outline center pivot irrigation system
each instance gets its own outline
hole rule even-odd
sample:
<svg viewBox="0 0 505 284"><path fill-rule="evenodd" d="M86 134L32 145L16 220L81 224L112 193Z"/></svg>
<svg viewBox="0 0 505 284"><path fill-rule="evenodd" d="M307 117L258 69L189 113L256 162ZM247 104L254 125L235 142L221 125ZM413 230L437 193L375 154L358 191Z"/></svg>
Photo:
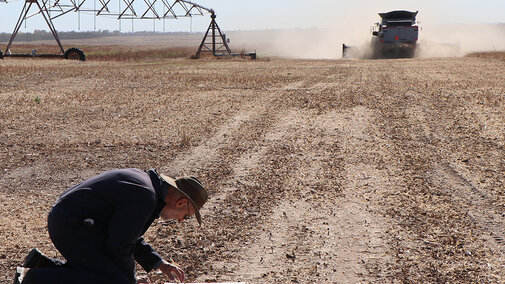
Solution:
<svg viewBox="0 0 505 284"><path fill-rule="evenodd" d="M215 11L190 1L180 0L60 0L24 0L25 2L16 25L4 53L0 49L0 59L4 57L62 57L66 59L74 59L84 61L86 56L80 48L72 47L66 50L64 49L57 33L53 20L66 14L71 12L84 13L92 13L94 17L99 16L111 16L121 20L151 19L156 20L174 19L197 16L202 16L206 14L210 14L211 22L197 51L195 57L199 59L202 53L210 53L214 56L248 56L252 59L256 59L256 53L237 54L232 52L228 44L229 42L217 24ZM23 23L28 19L37 15L42 15L60 49L60 54L36 54L35 50L30 54L15 54L11 52L11 46L17 34ZM35 8L33 12L29 14L31 8ZM0 2L8 2L5 0L0 0Z"/></svg>

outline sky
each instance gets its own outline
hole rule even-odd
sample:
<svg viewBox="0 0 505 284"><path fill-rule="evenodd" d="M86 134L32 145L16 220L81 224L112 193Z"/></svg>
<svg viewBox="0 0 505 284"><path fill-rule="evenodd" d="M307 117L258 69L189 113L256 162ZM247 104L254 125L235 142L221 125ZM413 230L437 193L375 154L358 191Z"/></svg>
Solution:
<svg viewBox="0 0 505 284"><path fill-rule="evenodd" d="M218 23L222 29L226 31L270 29L315 28L333 28L346 29L351 25L356 27L369 27L378 20L377 12L386 12L392 10L404 10L419 11L417 20L423 25L459 24L464 23L505 23L505 0L383 0L379 1L363 0L344 1L336 0L194 0L192 1L216 11ZM191 31L196 32L205 30L209 23L209 16L192 17L194 19L164 20L125 20L119 21L115 18L102 16L96 17L86 13L79 14L72 12L53 20L58 31L120 30L124 32L139 31ZM7 3L0 2L0 32L11 33L16 23L25 0L7 0ZM20 32L30 32L36 29L48 30L42 16L38 15L29 19L21 28ZM125 4L124 0L110 0L113 5ZM95 0L86 0L87 7L93 7ZM141 4L146 2L140 0L134 0Z"/></svg>

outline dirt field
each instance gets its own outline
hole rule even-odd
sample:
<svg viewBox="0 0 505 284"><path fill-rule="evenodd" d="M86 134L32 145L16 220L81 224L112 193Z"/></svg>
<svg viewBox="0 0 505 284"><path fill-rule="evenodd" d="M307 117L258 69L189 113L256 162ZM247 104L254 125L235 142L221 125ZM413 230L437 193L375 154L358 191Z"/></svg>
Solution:
<svg viewBox="0 0 505 284"><path fill-rule="evenodd" d="M245 281L249 283L503 283L505 277L505 61L497 59L466 57L462 58L355 61L262 60L246 61L173 59L159 62L76 62L57 60L21 60L11 58L0 60L0 240L0 282L8 283L30 248L37 247L50 256L59 256L47 236L45 217L56 197L69 186L108 169L127 167L154 168L171 175L194 174L210 189L210 200L203 211L205 225L201 229L193 221L185 225L159 221L148 232L147 240L163 255L182 265L191 281ZM149 273L154 284L169 281L158 274Z"/></svg>

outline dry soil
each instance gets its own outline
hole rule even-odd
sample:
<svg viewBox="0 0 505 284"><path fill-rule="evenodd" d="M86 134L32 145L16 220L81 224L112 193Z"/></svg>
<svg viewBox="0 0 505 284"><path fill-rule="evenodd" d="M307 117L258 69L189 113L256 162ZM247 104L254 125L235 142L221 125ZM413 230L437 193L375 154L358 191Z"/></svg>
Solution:
<svg viewBox="0 0 505 284"><path fill-rule="evenodd" d="M56 60L28 60L8 58L0 61L0 240L0 282L9 283L16 268L31 248L36 247L51 256L60 257L47 236L46 215L57 196L69 186L108 169L128 167L154 168L171 175L193 174L199 177L210 191L210 200L203 210L204 226L200 229L194 221L182 224L163 221L156 222L147 233L147 239L163 256L180 264L186 272L189 281L244 281L250 283L504 283L505 272L505 60L466 58L329 61L289 60L200 60L178 59L155 62L79 62ZM169 281L162 275L152 272L148 275L155 284Z"/></svg>

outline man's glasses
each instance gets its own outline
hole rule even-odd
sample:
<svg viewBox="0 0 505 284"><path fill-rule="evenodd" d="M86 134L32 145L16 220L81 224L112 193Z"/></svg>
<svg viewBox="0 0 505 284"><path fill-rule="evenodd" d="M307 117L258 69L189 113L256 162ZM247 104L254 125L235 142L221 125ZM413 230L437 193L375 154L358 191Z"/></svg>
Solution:
<svg viewBox="0 0 505 284"><path fill-rule="evenodd" d="M189 203L190 203L188 200L187 205L188 205L187 208L187 215L184 216L184 218L185 220L190 219L193 217L191 216L190 215L190 207Z"/></svg>

